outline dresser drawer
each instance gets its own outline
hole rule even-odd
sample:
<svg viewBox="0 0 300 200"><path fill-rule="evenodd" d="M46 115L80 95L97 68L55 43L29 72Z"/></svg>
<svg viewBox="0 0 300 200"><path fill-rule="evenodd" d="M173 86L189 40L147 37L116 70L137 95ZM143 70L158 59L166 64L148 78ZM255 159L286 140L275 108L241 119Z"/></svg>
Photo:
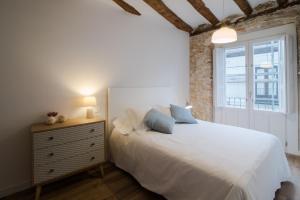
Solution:
<svg viewBox="0 0 300 200"><path fill-rule="evenodd" d="M103 149L99 149L85 154L80 155L67 159L66 159L53 163L47 165L37 166L34 169L34 184L36 184L48 181L55 178L74 172L99 163L104 162L104 151Z"/></svg>
<svg viewBox="0 0 300 200"><path fill-rule="evenodd" d="M104 123L100 122L98 123L88 124L84 125L71 127L67 128L59 129L48 131L33 134L33 143L34 149L40 149L53 146L67 143L92 137L94 137L100 135L104 135Z"/></svg>
<svg viewBox="0 0 300 200"><path fill-rule="evenodd" d="M104 135L99 135L94 137L69 143L61 145L58 145L50 147L37 150L34 153L34 164L35 166L39 165L43 165L47 164L75 156L81 154L99 149L104 149Z"/></svg>

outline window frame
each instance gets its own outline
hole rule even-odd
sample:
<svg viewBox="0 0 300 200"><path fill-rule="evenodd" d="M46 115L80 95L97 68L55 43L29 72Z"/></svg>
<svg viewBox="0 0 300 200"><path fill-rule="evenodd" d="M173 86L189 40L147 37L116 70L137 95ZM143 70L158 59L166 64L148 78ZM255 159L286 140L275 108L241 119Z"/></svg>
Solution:
<svg viewBox="0 0 300 200"><path fill-rule="evenodd" d="M249 73L253 73L248 75L252 77L249 86L251 86L252 93L251 91L250 102L251 106L249 107L255 111L271 112L282 113L286 113L287 107L286 109L287 95L287 87L286 89L287 81L287 75L286 70L287 72L286 54L288 53L286 48L287 44L286 35L282 34L277 34L279 35L268 36L257 39L250 40L248 41L249 49L249 54L250 68L252 68L251 72ZM279 72L278 73L278 91L280 86L282 92L278 92L278 98L280 106L278 111L268 110L264 110L256 109L254 99L255 101L255 93L254 95L255 89L255 80L254 76L255 76L254 72L255 68L253 64L253 53L250 53L250 51L253 51L253 48L255 44L271 41L274 40L284 41L283 56L284 56L282 60L281 61L283 65L282 72ZM279 71L279 66L278 69ZM279 73L281 74L280 76Z"/></svg>
<svg viewBox="0 0 300 200"><path fill-rule="evenodd" d="M223 60L224 65L223 74L223 81L224 89L223 98L224 102L222 103L224 107L229 108L243 109L247 109L247 101L248 101L247 97L248 87L247 89L248 83L248 77L247 60L248 50L247 46L245 42L239 42L241 43L236 43L236 45L229 45L225 47L224 48L224 54L222 58ZM226 67L225 50L227 49L242 48L240 47L244 47L245 51L245 89L246 99L245 97L246 102L245 103L245 107L242 107L228 106L226 102L226 80L225 82L226 76Z"/></svg>
<svg viewBox="0 0 300 200"><path fill-rule="evenodd" d="M222 66L221 72L214 75L215 82L214 93L214 97L215 95L214 101L215 107L238 109L244 110L249 109L256 111L271 112L282 113L286 113L287 91L286 87L287 75L287 65L286 61L287 55L286 45L287 47L286 34L278 34L269 36L261 37L258 39L249 39L244 41L240 41L233 43L221 45L217 45L215 49L219 49L223 52L221 57L223 61L220 61L220 58L217 58L217 54L220 55L214 51L214 71L218 70L219 71L216 67L221 65ZM274 40L284 40L284 57L282 62L284 62L283 73L280 82L278 80L278 87L280 84L282 92L279 92L281 97L278 100L282 102L279 111L267 110L261 110L255 108L254 95L255 90L254 86L255 82L253 60L253 46L258 43L268 42ZM225 60L225 49L238 48L243 46L245 49L245 82L246 86L245 90L246 94L246 106L244 107L227 106L226 101L226 85L225 79L226 75ZM218 88L221 83L223 86L221 90ZM221 74L222 78L219 78ZM284 95L284 97L281 96Z"/></svg>

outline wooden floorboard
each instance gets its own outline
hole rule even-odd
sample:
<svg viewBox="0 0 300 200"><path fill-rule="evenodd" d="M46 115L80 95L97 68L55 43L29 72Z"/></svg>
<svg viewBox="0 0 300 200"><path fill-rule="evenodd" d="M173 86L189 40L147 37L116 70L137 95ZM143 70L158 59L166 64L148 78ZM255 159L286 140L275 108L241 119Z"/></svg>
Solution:
<svg viewBox="0 0 300 200"><path fill-rule="evenodd" d="M42 191L41 200L163 200L165 199L161 196L145 189L131 176L127 173L111 164L107 164L105 168L105 177L100 179L100 173L96 171L87 173L83 173L43 187ZM292 182L288 182L282 183L281 189L277 191L275 200L300 200L300 157L288 156L288 159L291 169L293 175ZM30 200L34 199L34 189L30 189L4 198L1 200Z"/></svg>

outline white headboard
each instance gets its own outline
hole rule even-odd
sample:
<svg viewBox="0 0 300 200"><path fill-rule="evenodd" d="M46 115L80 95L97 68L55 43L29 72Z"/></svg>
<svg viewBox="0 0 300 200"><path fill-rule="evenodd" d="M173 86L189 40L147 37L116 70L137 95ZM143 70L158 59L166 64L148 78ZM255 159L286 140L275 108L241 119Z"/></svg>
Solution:
<svg viewBox="0 0 300 200"><path fill-rule="evenodd" d="M134 108L142 111L146 111L152 107L152 106L159 105L167 106L171 103L177 103L178 101L176 97L174 89L171 87L146 87L142 88L108 88L108 107L107 114L108 130L110 134L112 121L128 108Z"/></svg>
<svg viewBox="0 0 300 200"><path fill-rule="evenodd" d="M109 140L112 129L112 121L117 117L121 115L125 110L129 108L133 108L142 111L146 111L153 106L157 105L168 106L172 103L177 104L178 102L178 98L175 94L174 88L170 87L147 87L141 88L108 88L107 103L107 121L106 129L107 127L106 144L106 155L107 159L111 159L109 144Z"/></svg>

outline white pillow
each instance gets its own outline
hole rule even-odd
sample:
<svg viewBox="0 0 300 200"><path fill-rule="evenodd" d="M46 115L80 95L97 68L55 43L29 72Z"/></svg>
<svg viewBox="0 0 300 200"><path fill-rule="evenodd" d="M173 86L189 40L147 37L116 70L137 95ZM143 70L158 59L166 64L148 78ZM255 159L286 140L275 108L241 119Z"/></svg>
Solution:
<svg viewBox="0 0 300 200"><path fill-rule="evenodd" d="M126 110L128 117L130 120L134 131L141 130L146 130L148 129L143 120L144 120L144 115L145 117L146 112L135 109L130 108Z"/></svg>
<svg viewBox="0 0 300 200"><path fill-rule="evenodd" d="M116 119L113 122L114 127L118 130L121 134L128 135L132 132L138 130L146 130L147 128L148 127L144 124L143 119L145 115L145 112L138 111L130 108L124 112Z"/></svg>
<svg viewBox="0 0 300 200"><path fill-rule="evenodd" d="M130 122L127 117L122 114L122 115L113 121L114 128L116 128L121 134L125 135L129 135L133 130L133 128Z"/></svg>

